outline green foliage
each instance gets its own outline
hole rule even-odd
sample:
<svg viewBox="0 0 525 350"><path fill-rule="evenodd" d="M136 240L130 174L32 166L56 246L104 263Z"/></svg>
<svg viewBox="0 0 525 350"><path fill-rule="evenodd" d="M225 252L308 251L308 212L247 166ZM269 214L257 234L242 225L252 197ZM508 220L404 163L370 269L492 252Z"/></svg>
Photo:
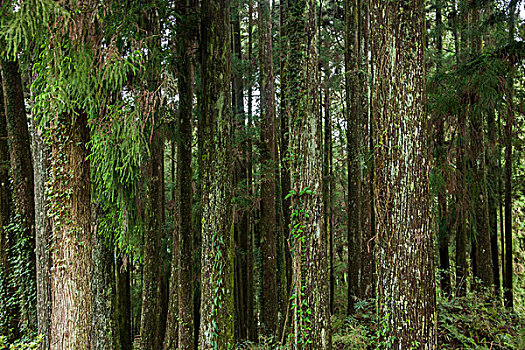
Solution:
<svg viewBox="0 0 525 350"><path fill-rule="evenodd" d="M43 335L39 335L31 339L25 339L19 340L11 344L8 343L6 337L0 335L0 350L20 350L39 349L40 345L44 339Z"/></svg>

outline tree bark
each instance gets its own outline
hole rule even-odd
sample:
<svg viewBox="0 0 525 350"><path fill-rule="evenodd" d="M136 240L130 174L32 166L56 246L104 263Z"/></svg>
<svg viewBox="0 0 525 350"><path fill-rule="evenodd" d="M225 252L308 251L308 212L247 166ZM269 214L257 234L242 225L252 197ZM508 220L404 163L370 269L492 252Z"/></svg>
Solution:
<svg viewBox="0 0 525 350"><path fill-rule="evenodd" d="M17 62L1 59L0 63L2 76L5 111L11 163L11 176L13 180L14 204L14 212L13 223L19 223L22 227L20 232L16 236L17 253L21 262L20 269L16 273L15 278L20 299L19 303L20 315L20 326L23 331L32 332L37 330L36 313L36 288L35 225L35 213L33 168L27 118L25 108L23 85Z"/></svg>
<svg viewBox="0 0 525 350"><path fill-rule="evenodd" d="M292 204L291 219L291 240L293 256L293 288L292 303L294 339L293 349L331 349L331 333L329 307L329 290L327 246L327 238L324 229L324 217L322 195L322 120L319 112L317 31L316 1L288 1L288 31L290 47L288 84L294 87L294 91L289 91L290 109L290 143Z"/></svg>
<svg viewBox="0 0 525 350"><path fill-rule="evenodd" d="M131 266L124 252L117 255L116 273L117 287L117 299L118 321L119 330L118 335L120 339L121 350L132 350L131 307L131 292L130 288Z"/></svg>
<svg viewBox="0 0 525 350"><path fill-rule="evenodd" d="M258 8L259 26L259 85L261 89L261 153L260 157L262 174L261 183L261 219L262 279L264 286L262 290L261 313L261 327L264 334L271 336L276 336L278 306L277 268L276 253L276 209L275 202L276 188L275 184L277 171L276 164L276 136L275 113L275 98L272 51L272 27L269 0L260 0Z"/></svg>
<svg viewBox="0 0 525 350"><path fill-rule="evenodd" d="M345 62L347 121L348 128L347 133L347 146L348 152L347 156L348 172L348 202L347 206L348 214L347 232L348 256L348 298L347 313L351 315L354 311L354 305L359 296L359 286L361 271L361 248L362 244L361 217L361 173L360 154L361 140L360 123L361 119L360 110L361 101L359 94L360 87L359 70L360 55L359 44L359 30L360 0L346 0L345 5Z"/></svg>
<svg viewBox="0 0 525 350"><path fill-rule="evenodd" d="M91 286L92 261L91 238L91 196L89 152L86 146L90 139L86 113L78 112L75 117L63 116L57 120L50 131L51 154L49 187L47 191L50 199L49 215L51 219L52 236L51 301L52 299L50 349L63 350L89 349L91 344L92 301Z"/></svg>
<svg viewBox="0 0 525 350"><path fill-rule="evenodd" d="M412 348L437 349L436 296L434 277L433 250L431 223L431 199L429 179L430 159L425 108L425 66L423 52L425 6L423 0L414 0L402 2L385 2L374 0L371 9L371 34L373 65L371 108L374 126L374 142L376 149L374 172L374 191L378 245L378 301L380 341L393 348L404 349Z"/></svg>
<svg viewBox="0 0 525 350"><path fill-rule="evenodd" d="M230 60L231 52L229 1L205 0L202 5L202 93L203 174L202 197L203 212L202 221L202 280L200 342L201 349L224 349L233 344L234 326L233 321L233 252L231 246L233 242L232 209L231 203L232 195L232 129L231 92L230 84L231 74Z"/></svg>

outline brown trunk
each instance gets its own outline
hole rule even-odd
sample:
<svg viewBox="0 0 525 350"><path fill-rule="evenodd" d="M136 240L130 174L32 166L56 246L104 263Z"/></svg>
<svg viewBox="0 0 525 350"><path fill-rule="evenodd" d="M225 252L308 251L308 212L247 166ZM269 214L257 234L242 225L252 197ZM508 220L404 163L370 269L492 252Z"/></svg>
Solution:
<svg viewBox="0 0 525 350"><path fill-rule="evenodd" d="M359 94L360 87L359 70L360 56L359 41L360 0L346 0L345 5L345 63L347 119L347 146L348 152L347 156L348 172L348 202L347 206L348 218L347 228L348 260L348 298L347 313L351 315L354 311L354 305L359 296L359 286L361 270L361 248L362 244L361 227L361 175L360 152L361 142L360 123L361 119L360 110L361 100Z"/></svg>
<svg viewBox="0 0 525 350"><path fill-rule="evenodd" d="M261 89L261 153L260 157L262 173L261 184L261 228L262 280L264 284L262 289L261 312L261 327L264 334L272 336L276 335L278 304L276 245L276 211L275 200L276 188L275 184L276 178L276 158L275 102L272 51L272 30L270 8L270 3L266 0L260 0L258 8L259 26L259 85Z"/></svg>
<svg viewBox="0 0 525 350"><path fill-rule="evenodd" d="M6 336L8 341L12 341L19 337L18 326L17 321L19 312L17 307L14 303L10 303L10 299L14 298L15 290L9 287L13 272L9 256L10 247L13 243L14 237L10 237L9 231L4 228L9 222L11 211L11 198L12 194L9 184L9 171L10 165L9 152L7 138L7 130L4 105L4 97L2 93L2 82L0 78L0 284L2 293L0 295L0 309L6 311L2 314L6 316L0 319L0 335Z"/></svg>
<svg viewBox="0 0 525 350"><path fill-rule="evenodd" d="M234 329L233 316L233 241L232 208L231 204L232 194L232 121L230 80L231 76L230 55L231 57L229 1L204 0L202 4L202 96L203 173L202 196L202 279L200 341L201 349L224 349L233 344Z"/></svg>
<svg viewBox="0 0 525 350"><path fill-rule="evenodd" d="M329 282L326 232L324 230L324 217L322 197L322 121L319 111L318 68L318 54L317 50L318 32L315 1L292 0L288 2L288 34L290 45L290 54L287 73L287 83L294 87L287 96L290 102L290 150L292 202L291 221L291 240L293 256L293 287L292 304L294 339L293 349L314 349L324 350L331 349L331 332L329 306Z"/></svg>
<svg viewBox="0 0 525 350"><path fill-rule="evenodd" d="M117 299L118 321L119 330L118 335L120 339L121 350L132 350L131 318L131 292L130 288L131 266L126 255L122 253L117 256L116 272L117 286Z"/></svg>
<svg viewBox="0 0 525 350"><path fill-rule="evenodd" d="M0 62L1 68L6 119L11 165L11 175L13 182L15 223L19 223L23 227L16 237L16 253L21 257L15 260L21 261L21 270L16 273L15 278L19 290L20 326L22 331L32 332L37 330L36 313L36 288L35 225L35 212L33 171L28 124L25 108L23 85L17 62L2 60Z"/></svg>
<svg viewBox="0 0 525 350"><path fill-rule="evenodd" d="M64 116L55 122L50 131L51 155L50 166L50 179L48 191L50 200L49 214L51 223L53 242L51 276L51 301L52 299L50 349L63 350L89 349L91 344L92 303L91 288L92 257L91 240L91 197L89 152L86 146L89 142L89 132L86 113L80 112L73 117Z"/></svg>
<svg viewBox="0 0 525 350"><path fill-rule="evenodd" d="M374 198L377 217L378 253L378 303L380 340L385 347L403 349L416 348L437 349L436 296L434 277L432 232L431 227L431 198L429 178L430 163L425 106L425 68L423 52L425 6L423 0L414 0L402 2L385 2L376 0L372 2L370 25L373 63L373 80L371 88L371 110L374 126L375 161L374 168Z"/></svg>

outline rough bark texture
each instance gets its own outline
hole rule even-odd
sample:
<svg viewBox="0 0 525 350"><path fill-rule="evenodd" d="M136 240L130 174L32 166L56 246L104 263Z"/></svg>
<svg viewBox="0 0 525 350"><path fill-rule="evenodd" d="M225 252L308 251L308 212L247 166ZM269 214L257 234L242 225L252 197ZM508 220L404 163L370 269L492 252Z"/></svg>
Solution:
<svg viewBox="0 0 525 350"><path fill-rule="evenodd" d="M104 237L103 233L99 231L99 222L101 213L96 204L92 204L92 239L93 253L92 257L93 261L92 280L93 310L91 344L90 350L112 350L121 348L117 325L115 269L113 252L111 239L108 237Z"/></svg>
<svg viewBox="0 0 525 350"><path fill-rule="evenodd" d="M275 202L276 188L275 184L277 171L276 162L275 97L272 52L272 30L270 8L270 3L266 0L260 0L258 8L259 26L259 85L261 89L261 153L260 157L262 174L261 183L261 220L262 278L263 284L261 306L261 324L262 332L267 335L276 335L278 307L278 297L276 249L276 209Z"/></svg>
<svg viewBox="0 0 525 350"><path fill-rule="evenodd" d="M51 151L49 192L52 238L51 297L52 303L50 349L63 350L90 349L91 342L92 302L91 291L92 254L91 247L91 219L90 210L91 202L90 165L87 159L89 153L86 146L89 142L89 130L87 126L87 116L83 113L79 113L73 117L64 117L59 119L51 131L50 142L52 146Z"/></svg>
<svg viewBox="0 0 525 350"><path fill-rule="evenodd" d="M279 108L280 138L279 142L281 171L280 176L282 216L282 232L284 243L284 258L287 300L291 297L292 281L292 268L290 246L289 242L290 238L291 206L291 200L288 196L291 188L290 165L288 160L289 154L289 129L290 101L288 98L290 92L289 85L289 70L288 66L289 58L288 17L288 0L281 0L280 5L280 103ZM289 312L289 302L284 306L283 313L285 314L283 323L288 323L290 321ZM280 326L285 330L285 324ZM282 339L285 334L281 334Z"/></svg>
<svg viewBox="0 0 525 350"><path fill-rule="evenodd" d="M152 140L150 146L151 158L149 162L148 186L147 227L144 233L144 255L142 305L140 334L141 336L141 349L146 350L156 350L161 348L160 329L160 295L159 291L161 274L161 255L159 251L163 232L162 213L164 209L162 192L163 172L163 138L157 125L153 133Z"/></svg>
<svg viewBox="0 0 525 350"><path fill-rule="evenodd" d="M17 235L17 253L22 261L23 271L18 271L15 278L20 299L20 326L22 330L31 331L36 331L37 327L36 316L36 287L34 283L36 279L35 261L35 213L33 169L27 118L25 108L23 85L17 62L2 60L0 61L2 77L5 111L11 163L11 175L13 182L14 215L21 215L14 223L19 222L23 228Z"/></svg>
<svg viewBox="0 0 525 350"><path fill-rule="evenodd" d="M348 298L347 313L351 315L354 311L354 305L359 295L359 284L361 272L361 247L362 243L361 218L361 171L360 156L361 138L360 125L361 117L360 112L361 102L359 94L360 89L359 68L360 59L359 38L360 0L346 0L345 5L345 67L346 87L347 121L348 128L347 134L348 191L348 203L347 207L348 215L347 231L348 257Z"/></svg>
<svg viewBox="0 0 525 350"><path fill-rule="evenodd" d="M44 335L44 340L41 345L40 349L45 350L49 349L50 333L51 297L50 285L51 265L50 247L51 237L51 229L49 219L47 214L48 200L45 195L45 185L48 180L49 154L49 147L44 144L42 132L35 114L32 117L32 137L35 191L35 230L36 252L37 306L38 333Z"/></svg>
<svg viewBox="0 0 525 350"><path fill-rule="evenodd" d="M157 350L162 348L161 329L161 295L160 291L162 274L162 260L161 243L164 236L164 174L163 170L164 158L164 138L162 132L160 112L153 106L147 106L147 110L142 112L150 118L150 123L148 128L150 156L148 162L146 174L148 178L145 214L146 228L144 232L142 288L142 305L140 325L141 350ZM141 26L150 37L148 44L148 58L146 70L149 78L147 87L148 93L154 96L158 89L159 76L158 71L158 53L155 48L159 47L160 43L159 39L160 25L157 10L152 6L143 14Z"/></svg>
<svg viewBox="0 0 525 350"><path fill-rule="evenodd" d="M423 0L412 0L401 2L372 1L371 16L371 34L373 65L372 96L371 100L376 154L374 169L374 192L378 242L378 301L380 342L395 349L437 349L436 296L434 277L432 233L431 228L431 201L429 183L430 156L428 152L424 86L425 68L423 53L424 21L425 8Z"/></svg>
<svg viewBox="0 0 525 350"><path fill-rule="evenodd" d="M455 195L456 207L456 250L455 254L456 264L456 296L466 296L466 280L468 276L468 270L466 254L466 209L468 204L466 184L466 157L465 153L466 141L466 128L465 113L458 110L457 125L458 123L457 148L458 187Z"/></svg>
<svg viewBox="0 0 525 350"><path fill-rule="evenodd" d="M232 197L232 129L231 92L230 84L231 72L230 61L231 51L229 13L229 1L205 0L202 4L202 72L203 76L202 89L203 165L202 206L204 215L202 217L202 282L200 340L200 349L225 349L233 344L234 321L233 312L233 253L231 245L233 240L232 211L231 201Z"/></svg>
<svg viewBox="0 0 525 350"><path fill-rule="evenodd" d="M324 219L322 195L322 122L319 109L318 74L318 54L317 50L318 32L315 1L288 1L288 22L290 49L288 83L295 88L289 92L290 108L290 133L291 189L293 190L291 220L291 239L293 259L293 294L292 299L294 349L331 349L331 334L329 308L329 290L327 246L327 238L324 229Z"/></svg>
<svg viewBox="0 0 525 350"><path fill-rule="evenodd" d="M181 59L178 66L179 76L180 105L179 133L177 171L179 179L179 201L180 217L179 244L178 297L178 314L179 320L178 349L193 349L194 324L193 311L193 229L192 222L193 218L192 203L193 190L192 183L192 154L193 130L192 126L193 114L193 99L195 40L195 34L197 30L196 5L196 0L185 0L183 6L185 3L184 14L181 20L182 38L178 44L178 50L181 55Z"/></svg>

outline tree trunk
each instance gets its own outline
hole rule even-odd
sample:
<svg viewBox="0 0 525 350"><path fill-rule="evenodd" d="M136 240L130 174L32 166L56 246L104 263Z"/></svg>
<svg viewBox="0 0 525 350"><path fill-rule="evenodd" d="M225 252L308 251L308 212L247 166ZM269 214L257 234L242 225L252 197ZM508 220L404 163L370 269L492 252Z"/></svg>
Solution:
<svg viewBox="0 0 525 350"><path fill-rule="evenodd" d="M0 335L6 336L8 341L12 341L19 337L18 326L18 309L16 304L9 301L15 297L16 290L10 286L10 280L14 274L9 257L10 248L13 243L14 237L11 236L9 230L5 229L9 222L11 211L11 201L12 193L9 184L9 173L10 165L7 130L4 105L4 97L2 91L2 82L0 78L0 309L3 310L0 320Z"/></svg>
<svg viewBox="0 0 525 350"><path fill-rule="evenodd" d="M178 194L180 218L179 243L178 286L178 302L179 308L178 312L179 322L178 349L193 349L194 324L193 309L193 227L192 222L193 218L192 201L193 192L192 181L193 174L192 170L193 100L195 37L197 30L196 8L197 4L195 0L185 1L184 15L181 19L181 28L186 29L181 33L182 37L178 44L178 49L181 59L178 66L179 75L180 105L179 133L177 169L179 196Z"/></svg>
<svg viewBox="0 0 525 350"><path fill-rule="evenodd" d="M290 51L288 66L288 84L294 87L294 91L289 91L290 109L290 142L292 203L291 222L291 233L293 257L293 293L292 298L294 341L294 349L331 349L331 333L329 307L329 289L327 248L327 238L324 229L324 219L322 195L322 120L319 112L317 31L316 1L288 1L288 16Z"/></svg>
<svg viewBox="0 0 525 350"><path fill-rule="evenodd" d="M373 63L372 102L371 108L374 126L374 143L376 147L374 186L375 210L377 215L378 255L378 301L380 341L392 348L405 349L412 348L437 349L436 298L434 278L432 233L431 228L431 199L429 179L430 160L425 109L425 77L423 53L424 24L425 8L423 0L385 3L377 0L372 2L370 25Z"/></svg>
<svg viewBox="0 0 525 350"><path fill-rule="evenodd" d="M202 283L200 341L201 349L224 349L233 344L234 327L233 320L233 252L231 246L233 242L232 209L231 203L232 195L232 122L230 80L231 76L230 58L231 52L229 12L229 1L205 0L202 4L202 108L203 160L203 174L202 197L203 212L202 221Z"/></svg>
<svg viewBox="0 0 525 350"><path fill-rule="evenodd" d="M116 273L117 285L117 299L118 321L119 330L118 335L120 339L121 350L132 350L131 317L131 291L130 289L131 265L124 253L122 253L117 255Z"/></svg>
<svg viewBox="0 0 525 350"><path fill-rule="evenodd" d="M13 180L14 202L14 212L13 223L19 223L22 227L16 234L16 253L20 258L16 260L21 262L18 270L15 265L15 278L19 295L20 321L21 330L27 332L33 332L37 330L36 307L36 288L35 225L35 213L33 169L27 118L25 108L23 85L17 62L9 61L2 59L0 63L2 76L7 132L9 143L11 166L11 175Z"/></svg>
<svg viewBox="0 0 525 350"><path fill-rule="evenodd" d="M50 165L50 179L47 191L49 195L49 216L51 220L52 235L51 300L52 300L50 350L65 350L89 349L91 344L92 303L91 284L92 263L91 234L91 196L89 152L86 146L89 142L88 115L79 111L74 118L65 115L57 120L50 131L51 156Z"/></svg>
<svg viewBox="0 0 525 350"><path fill-rule="evenodd" d="M278 305L277 268L276 253L276 209L275 202L276 188L275 184L277 171L276 162L275 97L272 52L272 30L269 0L260 0L258 8L259 26L259 85L261 89L261 153L260 157L262 174L261 183L261 220L262 278L264 285L262 292L261 311L261 327L264 334L271 336L276 336Z"/></svg>
<svg viewBox="0 0 525 350"><path fill-rule="evenodd" d="M103 232L98 231L101 212L95 203L92 207L92 223L93 269L92 282L93 304L92 332L91 339L91 350L108 350L121 349L120 342L120 338L117 336L118 332L116 308L116 292L115 269L112 245L110 237L105 237Z"/></svg>
<svg viewBox="0 0 525 350"><path fill-rule="evenodd" d="M490 111L487 117L488 141L487 161L488 205L489 222L491 247L492 267L495 290L498 302L500 301L500 289L501 287L499 261L498 236L498 209L498 180L500 172L498 161L500 154L497 142L497 129L495 117L495 111Z"/></svg>
<svg viewBox="0 0 525 350"><path fill-rule="evenodd" d="M348 191L348 203L347 207L348 215L347 233L348 255L348 298L347 313L351 315L354 311L354 305L359 295L359 286L361 271L361 258L360 254L362 242L361 231L361 175L360 152L361 142L360 123L361 119L360 110L361 101L359 94L360 87L359 70L360 57L359 42L359 30L360 0L346 0L345 5L345 63L347 119L347 137Z"/></svg>

